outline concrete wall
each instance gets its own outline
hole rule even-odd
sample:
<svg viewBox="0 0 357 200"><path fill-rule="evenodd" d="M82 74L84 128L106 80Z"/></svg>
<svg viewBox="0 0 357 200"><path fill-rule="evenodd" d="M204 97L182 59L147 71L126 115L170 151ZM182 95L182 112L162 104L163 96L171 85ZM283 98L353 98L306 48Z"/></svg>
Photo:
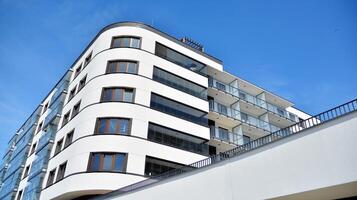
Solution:
<svg viewBox="0 0 357 200"><path fill-rule="evenodd" d="M357 195L357 149L356 145L357 137L357 112L355 112L322 125L315 127L243 155L206 168L185 174L121 196L107 199L124 200L151 199L162 200L203 199L208 200L227 199L268 199L272 198L285 199L333 199Z"/></svg>

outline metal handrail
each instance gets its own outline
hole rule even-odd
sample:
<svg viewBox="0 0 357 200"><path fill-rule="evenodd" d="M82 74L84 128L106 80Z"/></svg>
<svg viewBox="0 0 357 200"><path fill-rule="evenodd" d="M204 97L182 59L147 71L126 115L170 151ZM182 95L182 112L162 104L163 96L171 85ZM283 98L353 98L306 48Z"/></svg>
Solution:
<svg viewBox="0 0 357 200"><path fill-rule="evenodd" d="M124 187L109 193L102 196L97 197L93 198L98 200L107 198L111 196L119 195L128 192L130 192L136 189L141 188L166 179L171 177L201 168L220 162L227 159L232 158L266 145L279 140L286 137L296 134L302 131L322 124L353 112L357 110L357 98L351 101L314 116L290 126L279 130L266 136L257 139L249 142L245 144L224 152L196 162L181 168L171 170L164 173L147 179Z"/></svg>

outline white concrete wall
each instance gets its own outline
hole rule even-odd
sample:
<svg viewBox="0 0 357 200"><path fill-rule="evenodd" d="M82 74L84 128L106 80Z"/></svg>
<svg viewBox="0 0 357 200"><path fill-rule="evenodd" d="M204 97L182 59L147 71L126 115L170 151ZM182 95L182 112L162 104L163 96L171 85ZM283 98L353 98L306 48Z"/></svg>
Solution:
<svg viewBox="0 0 357 200"><path fill-rule="evenodd" d="M109 198L119 200L134 200L147 198L161 200L203 199L208 200L227 199L268 199L272 198L309 199L330 199L341 198L357 194L357 150L356 146L357 136L356 132L357 126L357 112L355 112L325 124L309 129L297 134L230 160L158 183L148 187L122 196ZM331 186L334 188L339 187L338 192L331 192ZM307 191L315 195L306 196Z"/></svg>
<svg viewBox="0 0 357 200"><path fill-rule="evenodd" d="M63 115L69 111L73 112L73 106L81 100L80 112L63 127L61 127L63 116L60 122L60 127L56 135L55 142L44 181L41 199L68 198L90 193L103 193L144 179L145 159L146 155L184 164L188 164L205 158L205 156L151 142L146 140L149 122L160 124L204 139L210 139L209 128L154 110L149 108L151 91L204 111L208 112L208 102L152 80L153 67L156 66L206 87L208 86L207 78L159 57L155 55L155 40L208 65L221 69L221 65L207 58L150 31L141 28L131 27L118 27L106 31L101 34L82 57L74 66L73 71L82 63L87 55L92 51L92 59L76 78L72 75L68 91L77 86L81 79L86 76L86 85L69 102L67 94L63 110ZM127 174L116 173L86 173L90 154L92 152L119 152L128 153L128 160L126 170ZM97 117L123 117L132 119L130 136L93 135ZM103 87L122 87L135 88L134 103L119 102L99 103ZM111 74L105 74L108 61L121 59L138 61L138 75L121 73ZM141 49L127 48L120 48L110 49L111 41L113 36L136 36L141 37ZM46 188L46 184L48 177L48 172L56 168L67 160L67 165L64 179ZM74 129L73 143L55 156L54 151L57 142L66 136L65 135ZM94 177L97 181L89 181Z"/></svg>

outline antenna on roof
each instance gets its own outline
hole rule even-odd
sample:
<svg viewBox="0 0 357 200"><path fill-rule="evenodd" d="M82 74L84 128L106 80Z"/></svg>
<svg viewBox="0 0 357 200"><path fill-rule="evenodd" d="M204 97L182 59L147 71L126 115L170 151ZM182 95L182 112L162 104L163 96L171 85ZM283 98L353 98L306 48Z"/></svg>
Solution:
<svg viewBox="0 0 357 200"><path fill-rule="evenodd" d="M180 41L188 45L193 48L197 49L203 52L204 52L204 46L201 44L195 41L190 38L186 37L184 37L180 39Z"/></svg>

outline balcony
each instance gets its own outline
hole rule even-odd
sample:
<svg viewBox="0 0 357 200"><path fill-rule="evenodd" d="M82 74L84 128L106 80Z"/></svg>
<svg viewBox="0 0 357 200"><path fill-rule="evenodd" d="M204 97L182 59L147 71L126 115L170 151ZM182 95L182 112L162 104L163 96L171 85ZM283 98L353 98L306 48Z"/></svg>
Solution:
<svg viewBox="0 0 357 200"><path fill-rule="evenodd" d="M211 139L216 139L227 143L235 146L239 145L239 138L242 137L238 135L238 133L229 132L227 129L220 128L218 127L210 126L210 131Z"/></svg>
<svg viewBox="0 0 357 200"><path fill-rule="evenodd" d="M225 116L252 126L269 132L274 132L280 129L280 128L271 124L267 122L250 115L224 105L210 99L209 103L209 107L210 111L218 113Z"/></svg>
<svg viewBox="0 0 357 200"><path fill-rule="evenodd" d="M269 111L292 122L298 122L298 120L297 116L289 112L285 109L272 104L264 100L250 94L230 85L226 84L223 83L211 77L209 77L209 87L214 88L218 90L231 95L234 97L261 108L267 111Z"/></svg>

